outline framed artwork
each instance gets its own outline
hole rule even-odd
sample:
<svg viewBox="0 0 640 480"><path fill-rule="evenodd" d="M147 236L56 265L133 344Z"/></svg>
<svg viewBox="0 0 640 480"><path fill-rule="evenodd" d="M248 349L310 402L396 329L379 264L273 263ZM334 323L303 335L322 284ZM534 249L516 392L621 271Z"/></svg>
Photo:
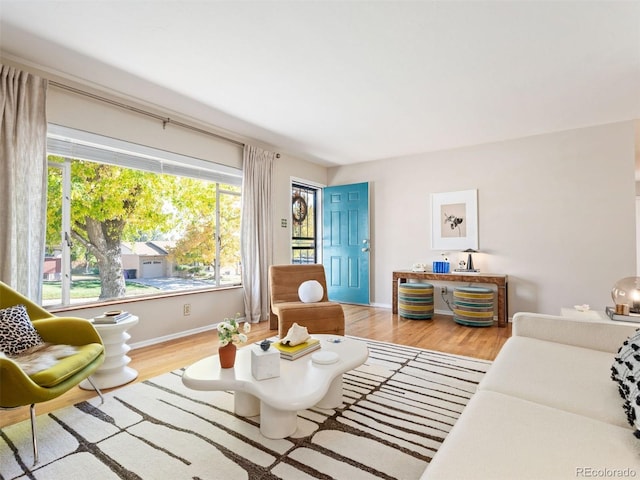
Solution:
<svg viewBox="0 0 640 480"><path fill-rule="evenodd" d="M432 217L431 242L431 248L435 250L455 250L478 249L478 227L477 190L467 190L463 191L431 194L431 213Z"/></svg>

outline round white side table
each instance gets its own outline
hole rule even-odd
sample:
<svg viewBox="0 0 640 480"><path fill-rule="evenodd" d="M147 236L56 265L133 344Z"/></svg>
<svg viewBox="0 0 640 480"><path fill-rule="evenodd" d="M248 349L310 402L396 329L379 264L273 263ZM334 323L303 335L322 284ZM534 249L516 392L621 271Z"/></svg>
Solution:
<svg viewBox="0 0 640 480"><path fill-rule="evenodd" d="M132 316L118 323L112 324L93 324L103 341L105 352L105 362L95 371L91 377L96 386L101 389L106 389L122 385L130 382L138 377L138 372L127 365L132 360L126 354L130 351L131 347L126 343L131 337L126 331L138 323L139 317ZM80 388L87 390L93 390L93 387L86 379L79 384Z"/></svg>

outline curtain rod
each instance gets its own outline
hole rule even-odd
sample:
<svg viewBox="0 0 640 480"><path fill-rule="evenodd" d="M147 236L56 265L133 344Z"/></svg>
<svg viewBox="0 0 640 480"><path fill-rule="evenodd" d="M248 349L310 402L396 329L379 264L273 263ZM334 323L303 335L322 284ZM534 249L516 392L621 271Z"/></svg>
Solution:
<svg viewBox="0 0 640 480"><path fill-rule="evenodd" d="M166 128L166 124L171 124L217 138L222 140L239 146L244 147L244 143L223 136L197 127L174 120L168 117L164 117L160 115L110 99L63 84L59 83L55 81L49 80L48 84L56 87L106 103L140 114L162 121L163 129ZM279 159L279 154L276 155Z"/></svg>

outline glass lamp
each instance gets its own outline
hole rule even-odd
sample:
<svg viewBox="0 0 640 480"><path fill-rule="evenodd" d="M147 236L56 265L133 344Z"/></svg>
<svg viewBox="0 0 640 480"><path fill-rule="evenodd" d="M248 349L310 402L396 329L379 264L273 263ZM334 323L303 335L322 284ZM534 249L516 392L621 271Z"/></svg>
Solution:
<svg viewBox="0 0 640 480"><path fill-rule="evenodd" d="M626 277L616 282L611 291L612 298L615 305L628 305L630 313L640 314L640 277Z"/></svg>

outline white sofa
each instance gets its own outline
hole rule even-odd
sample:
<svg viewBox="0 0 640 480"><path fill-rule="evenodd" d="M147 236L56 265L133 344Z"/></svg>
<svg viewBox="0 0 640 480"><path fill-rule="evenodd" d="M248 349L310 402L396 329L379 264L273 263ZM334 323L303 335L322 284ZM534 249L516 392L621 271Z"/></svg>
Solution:
<svg viewBox="0 0 640 480"><path fill-rule="evenodd" d="M616 382L611 380L611 367L618 349L640 326L604 320L595 322L573 320L563 317L529 313L517 313L513 319L513 335L505 344L475 393L422 476L423 480L509 479L640 478L640 439L634 437L632 428L628 423Z"/></svg>

